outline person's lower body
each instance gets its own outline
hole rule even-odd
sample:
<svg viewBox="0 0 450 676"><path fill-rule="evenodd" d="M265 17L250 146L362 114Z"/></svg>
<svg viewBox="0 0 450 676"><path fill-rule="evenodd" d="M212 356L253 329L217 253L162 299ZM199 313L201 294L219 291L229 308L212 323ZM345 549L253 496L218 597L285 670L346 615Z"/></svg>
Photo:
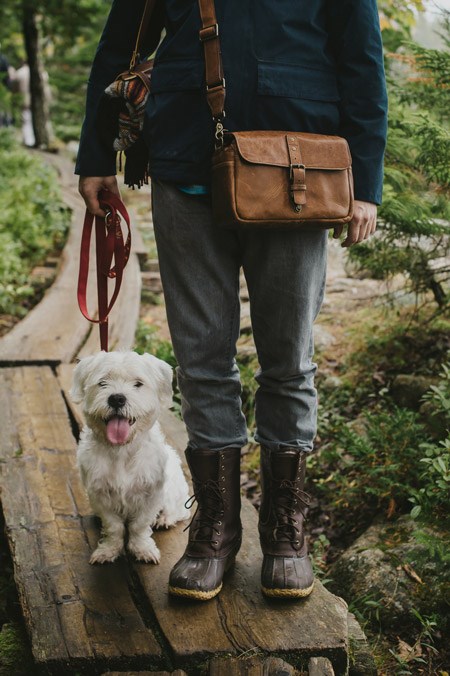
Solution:
<svg viewBox="0 0 450 676"><path fill-rule="evenodd" d="M303 491L305 458L312 450L316 430L317 396L314 384L316 365L313 361L313 323L323 300L326 272L327 232L323 230L221 230L213 224L209 199L186 195L170 184L154 180L152 185L153 219L169 326L178 364L177 375L182 401L182 413L189 437L187 456L193 477L198 508L190 528L188 548L172 572L169 587L172 593L208 599L220 591L222 575L233 561L240 544L239 493L239 450L247 441L246 421L241 409L239 369L235 359L240 320L239 275L243 267L249 292L252 327L260 367L255 376L259 386L256 395L256 440L262 446L262 506L260 518L261 545L264 553L262 589L269 596L305 596L312 588L312 574L303 534L303 515L307 499Z"/></svg>

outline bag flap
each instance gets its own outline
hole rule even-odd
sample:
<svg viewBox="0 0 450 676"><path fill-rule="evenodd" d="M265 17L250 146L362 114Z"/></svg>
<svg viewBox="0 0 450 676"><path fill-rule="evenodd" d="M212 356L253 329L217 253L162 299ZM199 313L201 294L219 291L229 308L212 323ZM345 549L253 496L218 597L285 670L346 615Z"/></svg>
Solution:
<svg viewBox="0 0 450 676"><path fill-rule="evenodd" d="M250 163L284 167L290 167L290 161L287 143L287 138L298 141L302 162L306 168L314 169L343 170L348 169L351 165L351 157L347 141L343 138L335 136L295 132L249 131L251 132L228 132L226 136L229 142L234 137L240 157Z"/></svg>

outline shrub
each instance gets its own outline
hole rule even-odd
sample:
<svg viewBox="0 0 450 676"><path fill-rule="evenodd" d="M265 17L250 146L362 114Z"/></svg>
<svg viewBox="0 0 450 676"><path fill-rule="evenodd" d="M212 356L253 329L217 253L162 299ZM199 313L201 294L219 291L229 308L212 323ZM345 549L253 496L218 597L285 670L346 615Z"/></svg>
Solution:
<svg viewBox="0 0 450 676"><path fill-rule="evenodd" d="M17 145L10 131L0 129L0 210L2 217L0 224L0 313L7 313L21 316L25 310L22 304L25 298L33 294L33 290L29 283L29 274L33 266L43 261L48 254L60 250L64 244L69 224L69 212L60 199L55 171L38 158Z"/></svg>

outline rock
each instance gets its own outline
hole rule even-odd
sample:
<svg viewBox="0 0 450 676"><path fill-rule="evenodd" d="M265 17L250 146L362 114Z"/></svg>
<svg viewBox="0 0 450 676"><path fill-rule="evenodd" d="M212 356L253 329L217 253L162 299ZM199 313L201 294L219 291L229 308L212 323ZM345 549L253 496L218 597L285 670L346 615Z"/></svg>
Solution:
<svg viewBox="0 0 450 676"><path fill-rule="evenodd" d="M347 427L357 434L358 436L367 438L367 420L364 415L360 415L347 423ZM352 458L349 459L352 461Z"/></svg>
<svg viewBox="0 0 450 676"><path fill-rule="evenodd" d="M316 324L314 326L314 340L315 348L319 350L323 350L330 347L336 343L336 338L327 330L322 326L324 325Z"/></svg>
<svg viewBox="0 0 450 676"><path fill-rule="evenodd" d="M422 401L420 401L431 385L437 384L438 379L431 376L427 376L404 374L398 374L393 381L390 390L392 396L395 402L400 406L416 410L420 408Z"/></svg>
<svg viewBox="0 0 450 676"><path fill-rule="evenodd" d="M418 625L414 610L425 616L436 613L445 618L450 600L450 572L442 554L446 549L446 534L427 528L422 528L408 516L403 516L393 523L378 523L371 526L340 558L332 567L329 574L332 580L327 586L332 592L341 596L366 616L370 614L375 623L379 621L387 627L399 630L409 625Z"/></svg>
<svg viewBox="0 0 450 676"><path fill-rule="evenodd" d="M321 384L321 389L325 392L331 392L340 388L343 387L343 382L341 378L337 376L330 375L323 380Z"/></svg>
<svg viewBox="0 0 450 676"><path fill-rule="evenodd" d="M377 676L377 667L366 637L354 614L349 612L347 620L348 626L349 652L349 676Z"/></svg>
<svg viewBox="0 0 450 676"><path fill-rule="evenodd" d="M327 658L321 657L314 657L309 660L308 667L308 676L334 676L335 673L332 666L331 662Z"/></svg>

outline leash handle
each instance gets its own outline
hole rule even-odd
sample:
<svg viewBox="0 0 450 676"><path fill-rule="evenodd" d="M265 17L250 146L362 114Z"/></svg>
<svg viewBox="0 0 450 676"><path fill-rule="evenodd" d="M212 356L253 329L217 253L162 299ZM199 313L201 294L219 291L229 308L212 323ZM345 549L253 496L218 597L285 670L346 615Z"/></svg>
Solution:
<svg viewBox="0 0 450 676"><path fill-rule="evenodd" d="M123 271L129 259L131 244L131 232L129 215L122 201L113 192L106 190L101 190L98 197L100 205L107 212L105 217L94 216L86 210L82 233L80 255L80 263L77 292L78 304L82 315L91 322L99 324L101 350L108 351L108 317L118 297L123 277ZM91 318L87 308L87 288L89 271L90 245L94 221L95 223L97 288L98 302L98 319ZM108 278L116 279L113 293L108 303ZM124 242L121 224L122 217L127 225L127 236Z"/></svg>

